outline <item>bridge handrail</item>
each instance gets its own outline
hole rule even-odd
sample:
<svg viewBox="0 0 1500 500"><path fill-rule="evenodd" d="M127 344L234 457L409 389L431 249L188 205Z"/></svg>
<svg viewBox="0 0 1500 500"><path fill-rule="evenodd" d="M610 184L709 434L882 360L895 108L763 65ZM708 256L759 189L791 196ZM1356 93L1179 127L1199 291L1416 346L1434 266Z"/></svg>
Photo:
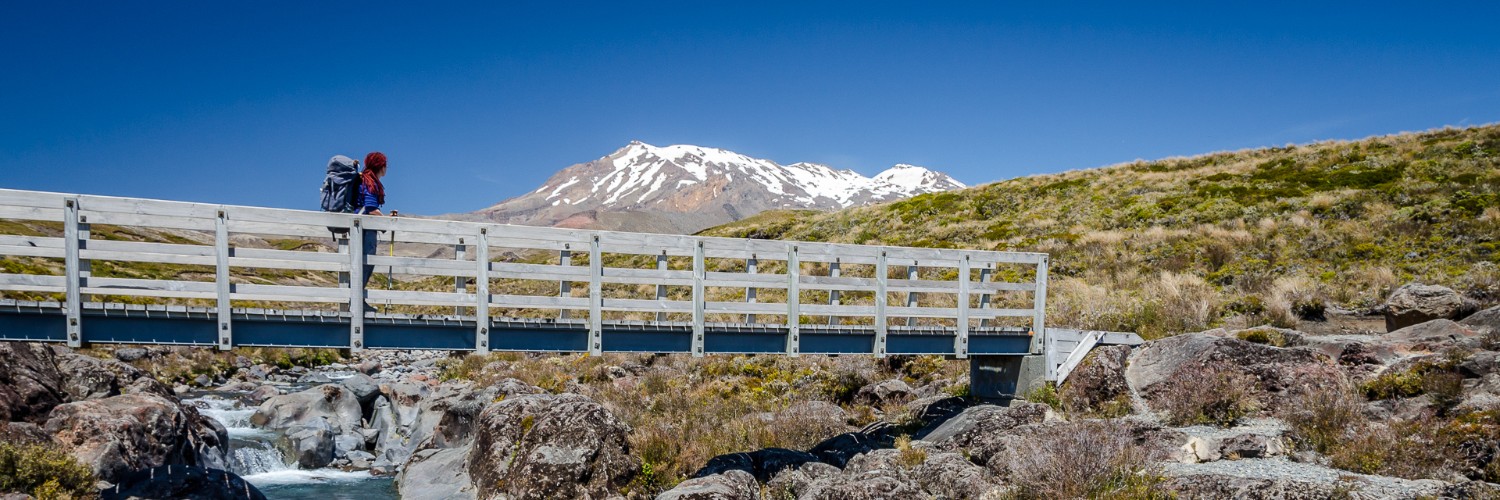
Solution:
<svg viewBox="0 0 1500 500"><path fill-rule="evenodd" d="M396 304L465 307L490 313L494 308L531 308L586 311L596 336L604 311L689 315L699 331L707 314L745 315L746 323L754 323L756 315L783 316L789 329L788 353L796 354L796 330L806 316L869 318L877 333L876 355L883 355L883 334L892 319L931 318L954 321L956 353L963 358L969 328L1000 318L1030 318L1035 352L1043 346L1047 254L902 247L585 230L401 217L379 217L257 207L0 189L0 219L62 223L63 236L8 234L0 228L0 258L35 257L64 259L64 274L0 273L0 291L63 293L69 309L70 339L78 339L79 305L91 294L218 300L221 312L222 348L233 344L228 312L233 300L348 303L357 308L366 300ZM343 248L337 253L232 246L229 234L328 239L330 227L351 228L348 248L359 248L360 229L393 231L398 243L454 246L454 258L369 255ZM214 281L92 277L91 261L137 262L214 267ZM477 278L473 293L460 285L449 292L365 289L359 275L367 263L404 275ZM231 269L248 268L349 273L350 277L342 287L278 285L231 280ZM103 225L189 231L212 236L212 245L187 237L167 243L92 238L92 228ZM491 279L521 279L559 282L558 296L490 294ZM493 261L493 249L559 251L558 264ZM656 285L656 298L613 298L604 295L603 285ZM602 257L613 254L656 256L657 269L604 266ZM1031 293L1028 307L991 308L994 294ZM707 288L744 288L745 302L712 300ZM744 271L710 269L706 260L745 260ZM867 293L875 297L865 304L841 304L841 292ZM828 304L802 303L803 289L828 292ZM691 300L668 300L667 286L692 287ZM1029 282L994 281L1002 266L1011 266L1011 276L1031 275ZM757 273L757 262L787 262L783 273ZM789 297L783 302L757 302L757 291L778 291ZM919 304L919 294L953 297L952 305ZM868 277L840 275L845 266L874 266ZM692 269L669 269L671 257L692 258ZM802 271L807 262L827 269L827 275L813 276ZM586 296L571 296L569 284L588 282ZM890 279L891 267L907 268L906 279ZM890 303L892 293L907 293L905 305ZM588 266L570 265L572 256L587 256ZM353 340L358 343L361 315L355 314ZM932 278L934 268L952 271ZM701 345L702 333L695 334L695 346Z"/></svg>

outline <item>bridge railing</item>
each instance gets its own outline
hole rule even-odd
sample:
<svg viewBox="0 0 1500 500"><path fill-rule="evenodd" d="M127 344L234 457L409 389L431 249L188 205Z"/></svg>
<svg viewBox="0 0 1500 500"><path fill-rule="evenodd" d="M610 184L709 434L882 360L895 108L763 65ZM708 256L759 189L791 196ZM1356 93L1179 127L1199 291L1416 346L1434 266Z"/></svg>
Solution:
<svg viewBox="0 0 1500 500"><path fill-rule="evenodd" d="M352 311L361 311L364 303L450 307L489 319L513 310L552 310L556 316L588 323L591 351L598 352L602 324L611 316L661 322L680 317L693 326L693 354L702 354L704 324L716 318L749 325L779 325L787 330L787 354L798 354L798 329L819 321L874 330L876 356L885 355L885 335L892 329L939 325L954 334L954 355L966 357L969 332L1009 325L1033 332L1033 353L1042 350L1047 273L1046 254L842 244L615 232L349 214L0 189L0 265L0 293L57 294L67 312L70 344L81 342L82 304L92 296L168 298L212 303L219 319L219 347L233 346L232 307L262 302L347 304ZM365 288L364 266L403 276L401 289ZM359 250L368 234L402 250L402 256L363 253ZM363 313L349 314L351 348L362 348ZM301 243L330 241L330 227L349 230L337 249ZM486 351L489 321L475 321L476 346ZM459 279L444 286L432 285L434 277ZM138 272L141 267L167 272ZM532 286L496 286L525 282Z"/></svg>

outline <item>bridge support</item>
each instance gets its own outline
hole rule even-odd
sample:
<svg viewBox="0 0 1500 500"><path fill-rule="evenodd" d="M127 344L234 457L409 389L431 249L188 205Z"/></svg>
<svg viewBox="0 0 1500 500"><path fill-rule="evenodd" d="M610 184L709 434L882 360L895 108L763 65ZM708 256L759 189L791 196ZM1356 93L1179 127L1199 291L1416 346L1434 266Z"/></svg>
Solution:
<svg viewBox="0 0 1500 500"><path fill-rule="evenodd" d="M1023 398L1028 392L1044 383L1046 374L1045 357L1041 355L1009 356L981 356L970 356L970 392L973 397L988 401L1000 401Z"/></svg>

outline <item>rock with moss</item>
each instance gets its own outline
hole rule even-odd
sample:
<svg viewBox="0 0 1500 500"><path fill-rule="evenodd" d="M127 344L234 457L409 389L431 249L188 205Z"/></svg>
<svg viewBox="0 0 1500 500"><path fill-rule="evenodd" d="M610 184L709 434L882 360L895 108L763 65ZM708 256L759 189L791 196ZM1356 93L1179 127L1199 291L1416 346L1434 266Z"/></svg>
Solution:
<svg viewBox="0 0 1500 500"><path fill-rule="evenodd" d="M1059 395L1063 408L1071 413L1094 414L1113 417L1130 413L1129 389L1125 377L1125 365L1130 352L1130 346L1104 346L1093 349L1078 367L1071 372L1059 391Z"/></svg>
<svg viewBox="0 0 1500 500"><path fill-rule="evenodd" d="M1175 399L1217 397L1225 394L1205 394L1194 384L1213 382L1209 378L1226 381L1230 386L1215 388L1217 392L1234 391L1247 393L1247 397L1254 398L1257 410L1275 410L1291 402L1290 396L1323 386L1336 386L1347 383L1347 378L1331 357L1314 347L1281 348L1246 341L1212 332L1201 332L1170 337L1145 343L1130 356L1125 375L1129 385L1141 393L1153 410L1180 406Z"/></svg>
<svg viewBox="0 0 1500 500"><path fill-rule="evenodd" d="M222 468L226 466L228 437L226 430L212 419L201 416L196 409L165 397L153 394L129 394L119 396L68 403L55 407L44 429L54 435L61 447L92 468L101 479L112 482L120 480L134 470L165 465L186 465Z"/></svg>
<svg viewBox="0 0 1500 500"><path fill-rule="evenodd" d="M40 424L46 421L49 413L54 407L67 401L69 396L65 389L65 381L57 369L53 352L47 345L32 343L8 343L0 343L0 420L11 421L22 421Z"/></svg>
<svg viewBox="0 0 1500 500"><path fill-rule="evenodd" d="M479 417L467 467L476 487L487 496L509 496L517 498L585 497L600 498L616 494L638 473L641 464L630 453L628 439L629 428L606 408L588 397L571 393L555 395L531 394L515 396L489 404Z"/></svg>
<svg viewBox="0 0 1500 500"><path fill-rule="evenodd" d="M1444 286L1413 283L1398 288L1388 299L1385 305L1385 316L1387 332L1392 332L1402 328L1437 319L1459 320L1475 311L1475 305L1453 290Z"/></svg>
<svg viewBox="0 0 1500 500"><path fill-rule="evenodd" d="M655 500L755 500L759 498L760 486L751 474L741 470L729 470L721 473L688 479L669 490L657 496Z"/></svg>
<svg viewBox="0 0 1500 500"><path fill-rule="evenodd" d="M986 464L1006 448L1009 431L1024 425L1042 423L1046 418L1050 407L1037 403L1024 403L1014 406L1005 407L992 405L982 405L969 408L946 422L925 436L923 440L933 443L938 449L966 453L975 463Z"/></svg>

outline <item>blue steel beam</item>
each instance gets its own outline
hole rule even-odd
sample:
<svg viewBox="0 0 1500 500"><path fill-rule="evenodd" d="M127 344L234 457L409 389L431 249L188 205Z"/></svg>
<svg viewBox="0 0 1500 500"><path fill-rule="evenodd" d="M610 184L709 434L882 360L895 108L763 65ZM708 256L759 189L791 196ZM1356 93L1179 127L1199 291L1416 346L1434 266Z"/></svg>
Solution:
<svg viewBox="0 0 1500 500"><path fill-rule="evenodd" d="M99 309L84 309L84 343L111 344L217 345L216 316L202 310L186 311ZM349 313L292 312L288 313L234 313L235 346L346 348L349 344ZM475 350L474 318L379 315L366 318L365 343L369 349L402 349ZM589 323L577 320L526 320L492 319L489 334L490 350L538 352L588 352ZM603 322L602 351L611 352L691 353L693 328L684 323ZM783 325L710 324L705 327L704 353L712 354L785 354L787 328ZM66 338L64 309L43 307L27 308L0 308L0 341L63 342ZM872 353L876 336L872 327L801 325L799 341L801 354L843 355ZM891 328L887 338L888 355L954 355L955 332L950 328ZM1020 332L978 328L970 334L970 355L1021 355L1029 352L1031 337Z"/></svg>

